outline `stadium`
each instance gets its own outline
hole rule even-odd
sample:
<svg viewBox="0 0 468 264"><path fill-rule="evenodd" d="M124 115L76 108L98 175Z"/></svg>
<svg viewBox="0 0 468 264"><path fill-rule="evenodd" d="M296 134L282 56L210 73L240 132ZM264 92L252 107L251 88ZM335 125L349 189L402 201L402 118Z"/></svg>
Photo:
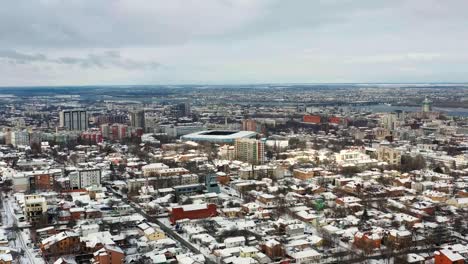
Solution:
<svg viewBox="0 0 468 264"><path fill-rule="evenodd" d="M256 132L248 131L237 131L215 130L209 130L207 131L202 131L189 134L182 136L181 139L187 141L203 142L220 143L226 143L230 144L234 143L236 139L243 138L254 138L257 134Z"/></svg>

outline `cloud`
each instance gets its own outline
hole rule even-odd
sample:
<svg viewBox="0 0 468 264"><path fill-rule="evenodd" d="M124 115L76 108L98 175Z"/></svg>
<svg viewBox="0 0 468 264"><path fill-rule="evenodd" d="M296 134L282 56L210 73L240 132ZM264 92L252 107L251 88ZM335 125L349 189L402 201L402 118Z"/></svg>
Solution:
<svg viewBox="0 0 468 264"><path fill-rule="evenodd" d="M20 64L23 64L33 62L42 62L47 60L47 57L43 54L30 54L20 53L14 50L0 50L0 59L8 60L8 61Z"/></svg>
<svg viewBox="0 0 468 264"><path fill-rule="evenodd" d="M359 64L364 63L374 64L379 63L387 63L410 62L430 62L442 59L446 59L454 56L451 56L446 54L434 53L419 53L415 53L393 54L366 55L362 56L354 56L346 58L343 58L343 63L355 64L355 63Z"/></svg>
<svg viewBox="0 0 468 264"><path fill-rule="evenodd" d="M169 1L161 0L148 1L144 0L79 0L62 1L56 0L38 1L18 0L3 3L0 13L0 47L15 47L28 46L32 43L38 47L96 47L100 48L153 45L167 45L182 44L199 37L216 36L237 30L249 24L259 17L265 11L270 1L262 0L251 1L243 0L173 0Z"/></svg>
<svg viewBox="0 0 468 264"><path fill-rule="evenodd" d="M127 70L135 70L156 69L161 65L157 62L153 61L141 61L122 57L118 51L111 50L96 54L92 53L84 57L61 57L53 58L40 53L34 54L21 53L14 50L0 50L0 61L2 60L12 64L40 64L71 65L83 68L119 68Z"/></svg>
<svg viewBox="0 0 468 264"><path fill-rule="evenodd" d="M16 0L3 2L0 11L0 85L30 82L44 85L146 83L195 83L304 82L429 81L445 80L467 81L468 59L466 49L468 43L467 18L468 0L411 0L378 1L372 0L300 0L294 1L272 0L39 0Z"/></svg>

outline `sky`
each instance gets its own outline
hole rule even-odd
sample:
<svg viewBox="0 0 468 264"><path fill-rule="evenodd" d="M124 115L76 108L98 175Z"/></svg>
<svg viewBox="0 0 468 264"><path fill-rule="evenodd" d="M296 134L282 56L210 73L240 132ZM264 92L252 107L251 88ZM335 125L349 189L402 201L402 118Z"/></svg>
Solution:
<svg viewBox="0 0 468 264"><path fill-rule="evenodd" d="M0 9L0 86L151 84L222 84L277 83L420 82L468 82L468 1L464 0L258 0L13 0L4 0Z"/></svg>

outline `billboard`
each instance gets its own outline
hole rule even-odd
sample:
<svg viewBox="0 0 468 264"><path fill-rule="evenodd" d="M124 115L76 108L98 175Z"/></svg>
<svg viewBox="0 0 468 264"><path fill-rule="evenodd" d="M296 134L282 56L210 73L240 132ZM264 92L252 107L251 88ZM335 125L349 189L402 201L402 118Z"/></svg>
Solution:
<svg viewBox="0 0 468 264"><path fill-rule="evenodd" d="M303 122L308 123L320 123L321 121L321 117L318 115L304 115L303 118Z"/></svg>
<svg viewBox="0 0 468 264"><path fill-rule="evenodd" d="M337 117L329 117L328 122L331 123L336 124L340 124L341 120L341 118Z"/></svg>

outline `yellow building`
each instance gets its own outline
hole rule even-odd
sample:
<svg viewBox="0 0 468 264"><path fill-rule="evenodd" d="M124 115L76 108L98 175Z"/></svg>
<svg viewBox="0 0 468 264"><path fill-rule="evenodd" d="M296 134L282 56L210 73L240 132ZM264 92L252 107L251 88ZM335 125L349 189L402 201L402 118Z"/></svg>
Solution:
<svg viewBox="0 0 468 264"><path fill-rule="evenodd" d="M46 199L40 195L26 195L24 198L24 213L28 220L30 220L39 217L44 213L47 211L47 206Z"/></svg>
<svg viewBox="0 0 468 264"><path fill-rule="evenodd" d="M161 230L160 230L158 226L156 226L153 224L151 225L145 222L138 225L138 227L141 234L145 236L148 240L153 241L154 241L166 238L165 233Z"/></svg>
<svg viewBox="0 0 468 264"><path fill-rule="evenodd" d="M388 146L380 146L377 150L378 160L381 161L386 162L390 165L400 166L401 162L401 151L397 150L394 149Z"/></svg>
<svg viewBox="0 0 468 264"><path fill-rule="evenodd" d="M243 258L247 258L249 257L254 259L259 251L257 248L250 246L247 247L242 247L240 250L240 254L239 256Z"/></svg>
<svg viewBox="0 0 468 264"><path fill-rule="evenodd" d="M150 227L144 230L144 234L147 239L151 241L154 241L166 238L165 234L162 230L152 227Z"/></svg>

